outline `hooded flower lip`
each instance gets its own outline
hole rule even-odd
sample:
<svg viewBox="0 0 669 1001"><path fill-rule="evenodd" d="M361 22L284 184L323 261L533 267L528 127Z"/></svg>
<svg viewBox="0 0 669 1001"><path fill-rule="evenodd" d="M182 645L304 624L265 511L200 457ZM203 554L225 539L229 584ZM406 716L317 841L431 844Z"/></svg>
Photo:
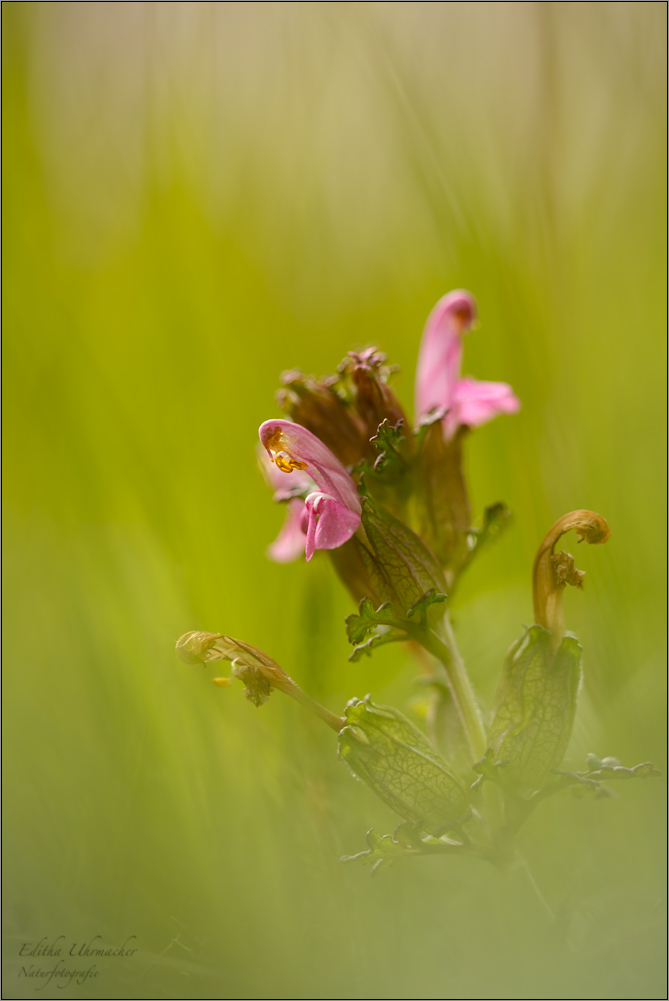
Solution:
<svg viewBox="0 0 669 1001"><path fill-rule="evenodd" d="M441 298L430 313L423 334L417 367L416 384L416 415L417 419L435 408L448 408L443 423L445 435L450 440L459 426L477 427L502 413L516 413L520 408L520 402L507 383L480 381L469 377L461 378L463 347L462 336L471 330L477 319L476 301L468 291L455 290Z"/></svg>
<svg viewBox="0 0 669 1001"><path fill-rule="evenodd" d="M300 518L300 528L306 535L306 560L310 561L316 549L335 549L351 538L360 524L361 506L355 483L340 461L315 435L300 425L284 420L278 419L264 422L259 429L260 440L270 459L283 474L291 474L296 470L309 476L319 489L307 496Z"/></svg>

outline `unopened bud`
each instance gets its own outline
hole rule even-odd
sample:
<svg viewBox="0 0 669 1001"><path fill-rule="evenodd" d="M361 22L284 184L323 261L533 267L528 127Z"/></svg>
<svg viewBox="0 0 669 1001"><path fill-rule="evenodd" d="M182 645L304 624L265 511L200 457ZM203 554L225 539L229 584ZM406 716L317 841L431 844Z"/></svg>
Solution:
<svg viewBox="0 0 669 1001"><path fill-rule="evenodd" d="M396 426L400 420L406 426L408 421L396 394L388 384L388 377L394 370L385 365L386 356L375 348L369 348L361 352L350 352L338 368L344 379L349 379L354 389L355 409L366 430L366 436L368 440L375 435L380 424L386 421L392 426Z"/></svg>

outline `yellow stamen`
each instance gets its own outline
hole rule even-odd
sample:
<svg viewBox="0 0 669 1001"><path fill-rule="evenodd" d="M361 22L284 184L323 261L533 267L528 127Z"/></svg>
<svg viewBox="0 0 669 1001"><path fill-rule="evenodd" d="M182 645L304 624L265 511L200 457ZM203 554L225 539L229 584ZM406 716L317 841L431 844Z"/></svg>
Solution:
<svg viewBox="0 0 669 1001"><path fill-rule="evenodd" d="M279 451L274 454L274 461L277 467L284 473L291 473L293 469L305 470L308 466L307 463L294 459L287 451Z"/></svg>
<svg viewBox="0 0 669 1001"><path fill-rule="evenodd" d="M228 687L233 683L229 677L217 677L212 679L212 682L219 687Z"/></svg>

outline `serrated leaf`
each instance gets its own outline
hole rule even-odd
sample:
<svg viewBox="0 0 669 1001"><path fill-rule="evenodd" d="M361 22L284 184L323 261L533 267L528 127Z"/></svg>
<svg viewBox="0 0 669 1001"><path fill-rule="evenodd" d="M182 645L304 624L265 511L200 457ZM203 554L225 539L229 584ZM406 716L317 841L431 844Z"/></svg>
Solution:
<svg viewBox="0 0 669 1001"><path fill-rule="evenodd" d="M575 776L581 781L601 781L641 779L660 777L661 773L651 762L646 762L630 767L625 767L617 758L606 757L601 760L594 755L588 755L586 762L589 768L584 772L561 772L554 768L555 774Z"/></svg>
<svg viewBox="0 0 669 1001"><path fill-rule="evenodd" d="M364 655L371 656L373 650L388 643L405 641L409 638L407 633L401 630L391 629L388 627L378 626L370 637L364 642L356 646L353 651L349 656L348 660L354 663L359 661Z"/></svg>
<svg viewBox="0 0 669 1001"><path fill-rule="evenodd" d="M415 854L408 846L397 841L390 835L380 836L373 828L366 834L366 841L368 845L368 850L351 856L343 856L340 861L345 862L358 861L365 865L372 865L372 875L376 875L383 869L391 865L408 854Z"/></svg>
<svg viewBox="0 0 669 1001"><path fill-rule="evenodd" d="M428 610L433 604L442 603L448 599L445 593L435 591L432 587L406 611L408 619L417 615L422 623L426 620Z"/></svg>
<svg viewBox="0 0 669 1001"><path fill-rule="evenodd" d="M360 601L358 614L352 614L346 617L346 632L350 643L354 645L362 642L367 635L371 631L378 625L396 625L392 602L386 601L375 610L369 597L365 597Z"/></svg>
<svg viewBox="0 0 669 1001"><path fill-rule="evenodd" d="M586 758L588 769L584 772L567 771L555 768L550 771L558 777L542 790L535 793L531 800L537 801L570 788L575 796L593 795L597 798L606 798L615 797L615 793L607 788L604 783L614 780L642 779L659 777L661 773L649 761L629 768L621 765L617 758L608 757L600 760L596 755L590 754Z"/></svg>
<svg viewBox="0 0 669 1001"><path fill-rule="evenodd" d="M377 432L370 440L377 450L378 454L373 466L373 470L376 475L392 473L396 475L406 470L406 463L401 452L401 447L405 439L405 422L401 418L393 427L386 417L378 426Z"/></svg>
<svg viewBox="0 0 669 1001"><path fill-rule="evenodd" d="M368 850L349 856L343 856L340 861L345 862L358 861L365 865L372 865L371 875L376 875L382 870L403 859L426 855L468 852L485 858L487 853L476 846L459 829L459 833L463 840L454 842L447 838L425 837L421 836L421 826L409 822L405 822L397 826L392 835L381 836L373 829L367 832L366 839ZM462 824L471 818L470 814L462 818ZM459 823L448 827L460 827Z"/></svg>
<svg viewBox="0 0 669 1001"><path fill-rule="evenodd" d="M392 642L404 641L410 638L408 632L409 624L395 615L392 602L384 603L375 610L370 599L366 597L360 601L359 613L347 616L345 621L348 641L356 647L349 657L350 662L358 662L363 655L371 656L373 649ZM418 617L421 622L425 621L428 610L434 604L440 603L446 600L446 595L437 592L432 588L410 607L406 617Z"/></svg>

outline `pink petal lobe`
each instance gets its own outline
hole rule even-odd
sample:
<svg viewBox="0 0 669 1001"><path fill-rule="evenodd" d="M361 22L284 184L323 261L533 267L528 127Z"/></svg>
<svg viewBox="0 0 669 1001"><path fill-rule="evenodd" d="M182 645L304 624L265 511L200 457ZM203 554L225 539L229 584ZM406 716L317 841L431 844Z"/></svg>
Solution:
<svg viewBox="0 0 669 1001"><path fill-rule="evenodd" d="M329 449L311 432L300 425L280 419L263 422L259 430L260 441L282 475L302 474L306 473L316 484L318 488L350 511L360 515L361 507L355 483L343 465Z"/></svg>
<svg viewBox="0 0 669 1001"><path fill-rule="evenodd" d="M333 498L323 493L316 492L307 497L305 504L308 520L306 540L306 558L308 562L316 549L335 549L350 539L360 524L360 514L351 511Z"/></svg>
<svg viewBox="0 0 669 1001"><path fill-rule="evenodd" d="M302 520L305 510L305 503L296 497L287 502L287 506L285 521L277 537L267 550L267 556L275 562L280 563L292 562L297 559L304 553L306 540L302 527Z"/></svg>
<svg viewBox="0 0 669 1001"><path fill-rule="evenodd" d="M415 393L415 415L417 420L436 406L451 407L454 388L460 375L463 349L461 336L471 329L477 317L476 302L471 294L463 290L455 290L441 298L430 313L423 332L417 367Z"/></svg>
<svg viewBox="0 0 669 1001"><path fill-rule="evenodd" d="M473 428L478 427L500 414L515 414L522 408L520 402L509 384L501 382L486 382L467 377L459 380L456 384L454 391L451 411L446 415L445 424L447 431L460 425L466 425Z"/></svg>

